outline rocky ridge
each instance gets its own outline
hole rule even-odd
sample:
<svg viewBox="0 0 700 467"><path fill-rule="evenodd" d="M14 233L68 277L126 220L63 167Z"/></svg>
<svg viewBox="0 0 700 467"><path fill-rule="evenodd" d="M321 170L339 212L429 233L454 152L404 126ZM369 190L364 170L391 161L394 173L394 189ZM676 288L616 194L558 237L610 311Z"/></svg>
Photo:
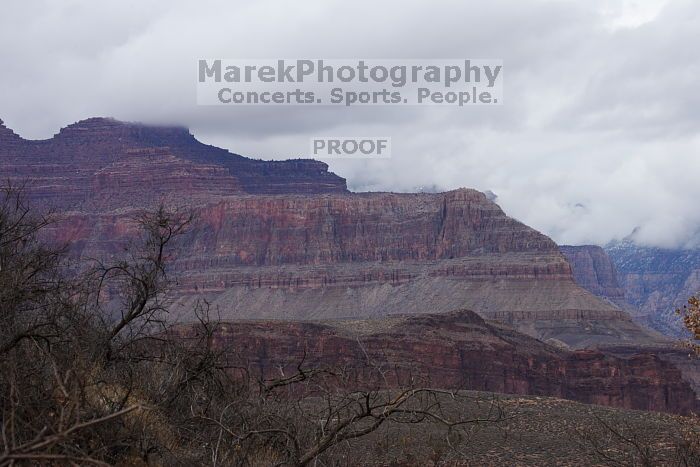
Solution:
<svg viewBox="0 0 700 467"><path fill-rule="evenodd" d="M100 211L110 210L125 206L142 206L151 199L182 200L191 195L196 199L212 199L220 196L250 193L306 193L347 192L345 180L329 172L326 164L315 160L264 161L250 159L197 141L186 128L146 126L103 118L90 118L65 127L51 139L34 141L22 139L4 126L0 128L0 162L4 176L12 180L29 181L26 193L43 203L50 202L58 209Z"/></svg>
<svg viewBox="0 0 700 467"><path fill-rule="evenodd" d="M186 128L152 127L95 117L69 126L47 141L27 141L3 131L4 143L0 143L0 168L11 180L28 181L28 195L38 203L59 208L65 220L52 231L53 239L70 244L74 254L89 257L118 253L136 230L131 219L136 211L163 202L195 208L198 218L172 268L177 278L174 302L185 314L194 299L207 298L227 318L259 318L322 319L382 317L402 313L446 312L458 308L471 308L486 317L504 320L530 335L571 347L653 341L653 337L634 324L626 313L575 284L568 262L551 239L507 216L494 202L475 190L462 189L444 193L399 194L389 193L348 193L343 179L329 172L324 163L308 160L272 162L251 160L198 142Z"/></svg>
<svg viewBox="0 0 700 467"><path fill-rule="evenodd" d="M686 335L680 318L674 311L686 304L689 297L700 292L700 253L696 250L678 250L644 247L639 246L630 240L612 243L604 248L596 246L564 246L560 247L572 267L574 277L579 285L625 310L638 322L663 334L673 337L682 337Z"/></svg>
<svg viewBox="0 0 700 467"><path fill-rule="evenodd" d="M177 304L185 313L196 299L205 298L227 319L254 318L319 319L382 317L393 314L447 311L463 307L474 309L486 317L503 320L536 337L574 347L613 343L649 341L650 337L620 309L575 285L569 264L550 239L508 217L479 192L464 189L440 194L329 194L311 197L298 195L279 196L273 195L237 196L197 207L198 223L187 234L173 267L178 274ZM56 239L71 243L76 252L87 257L118 251L134 231L129 212L105 214L72 214L65 227L55 229Z"/></svg>
<svg viewBox="0 0 700 467"><path fill-rule="evenodd" d="M606 251L616 266L621 284L625 292L625 299L640 311L640 317L651 327L665 334L676 337L686 336L681 321L675 310L686 305L689 297L700 292L700 251L691 249L668 249L638 246L630 240L610 244L606 247Z"/></svg>
<svg viewBox="0 0 700 467"><path fill-rule="evenodd" d="M54 206L63 217L48 233L51 239L70 245L73 255L92 258L119 254L137 232L133 215L160 202L193 208L198 220L184 237L171 265L173 313L188 321L195 300L206 298L223 319L235 320L239 339L273 359L284 357L284 349L323 345L332 351L329 363L338 355L357 357L346 327L376 329L365 336L374 348L388 348L399 361L411 361L412 354L421 355L421 365L440 386L468 382L473 389L556 395L577 400L628 407L687 412L696 401L674 367L650 355L633 352L621 359L595 351L573 352L564 349L618 345L628 350L638 345L659 345L659 340L632 321L618 306L576 285L569 262L549 238L511 218L483 194L466 188L438 194L349 193L343 179L329 172L323 163L307 160L272 162L251 160L199 142L185 129L149 127L106 119L89 119L65 128L49 141L27 141L0 126L0 169L11 181L26 182L30 200L41 206ZM486 323L470 312L449 313L464 308L505 324ZM405 314L426 316L407 321ZM333 333L332 346L323 336ZM546 341L545 345L520 333Z"/></svg>
<svg viewBox="0 0 700 467"><path fill-rule="evenodd" d="M277 376L281 368L292 372L301 361L309 367L344 368L362 382L369 366L384 367L383 380L390 385L399 385L410 378L432 387L470 389L503 393L544 395L597 404L646 410L688 413L695 410L695 395L678 370L651 354L634 355L628 358L617 358L592 350L570 352L549 346L496 322L487 322L469 310L459 310L448 313L404 316L399 315L379 321L375 320L317 321L313 322L245 321L222 323L215 336L216 345L230 350L252 368L269 377ZM186 337L192 330L183 326L179 332Z"/></svg>

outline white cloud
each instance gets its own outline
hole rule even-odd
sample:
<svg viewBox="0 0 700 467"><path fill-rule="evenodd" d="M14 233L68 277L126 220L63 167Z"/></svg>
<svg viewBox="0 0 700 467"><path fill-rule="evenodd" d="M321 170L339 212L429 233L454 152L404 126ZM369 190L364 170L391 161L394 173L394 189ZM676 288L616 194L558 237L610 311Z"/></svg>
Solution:
<svg viewBox="0 0 700 467"><path fill-rule="evenodd" d="M695 201L700 198L698 136L700 59L695 51L700 39L700 5L687 1L590 1L498 0L487 3L448 1L419 2L321 1L162 1L96 2L72 0L65 2L27 1L4 7L0 22L0 39L4 45L0 70L0 118L25 137L46 138L68 123L97 114L129 120L186 124L204 141L255 157L284 158L305 155L311 135L391 135L394 158L387 161L333 161L330 166L357 189L406 191L422 187L448 189L463 186L494 190L506 212L565 243L604 242L624 236L640 226L639 241L660 245L679 245L698 237L700 218ZM391 108L226 108L196 107L194 90L196 58L209 57L419 58L464 57L505 59L505 106L462 109L435 107Z"/></svg>
<svg viewBox="0 0 700 467"><path fill-rule="evenodd" d="M602 11L607 21L607 25L611 30L629 28L635 28L653 21L659 14L667 4L669 0L623 0L620 2L612 2L604 6Z"/></svg>

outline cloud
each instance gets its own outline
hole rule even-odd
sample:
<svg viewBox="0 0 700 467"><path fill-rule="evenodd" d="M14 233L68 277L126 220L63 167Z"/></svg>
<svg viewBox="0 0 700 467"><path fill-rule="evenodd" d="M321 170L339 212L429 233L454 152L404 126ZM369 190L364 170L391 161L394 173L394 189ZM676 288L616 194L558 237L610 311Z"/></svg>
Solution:
<svg viewBox="0 0 700 467"><path fill-rule="evenodd" d="M90 116L105 115L127 120L188 125L201 140L262 159L305 156L310 136L339 135L391 135L393 159L382 161L330 161L331 169L346 177L355 190L411 191L422 187L445 189L468 186L497 193L499 203L511 215L565 243L603 243L623 237L639 226L638 241L652 245L679 246L698 238L700 230L698 132L700 59L695 51L700 39L700 4L682 0L636 1L497 0L490 2L389 2L308 0L294 3L281 0L187 2L183 0L110 2L30 0L4 7L0 23L0 39L4 45L0 75L0 117L21 135L33 138L47 138L65 124ZM215 56L226 58L503 58L505 65L505 105L464 109L439 107L363 108L311 107L197 107L195 101L196 59Z"/></svg>

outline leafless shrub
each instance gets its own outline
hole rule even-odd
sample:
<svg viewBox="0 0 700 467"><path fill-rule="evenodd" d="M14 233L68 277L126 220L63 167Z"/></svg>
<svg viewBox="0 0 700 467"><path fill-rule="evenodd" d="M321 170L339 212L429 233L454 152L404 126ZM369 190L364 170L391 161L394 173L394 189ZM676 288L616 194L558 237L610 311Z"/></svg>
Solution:
<svg viewBox="0 0 700 467"><path fill-rule="evenodd" d="M613 410L592 407L589 411L588 424L574 429L573 438L583 450L588 451L596 461L604 465L624 467L680 466L693 466L700 465L700 451L697 443L700 426L693 418L681 417L668 415L665 424L652 427L643 420L632 417L621 417Z"/></svg>
<svg viewBox="0 0 700 467"><path fill-rule="evenodd" d="M468 416L446 410L446 403L468 398L464 393L435 390L412 378L393 386L387 383L388 370L367 359L359 368L318 368L302 360L272 380L253 370L217 339L218 320L207 302L198 303L194 312L197 321L184 327L174 325L167 310L168 270L173 245L192 222L192 215L163 207L138 217L143 237L114 261L96 261L92 266L67 264L63 249L51 249L39 240L41 230L51 222L50 217L33 214L22 200L21 190L11 187L0 193L0 403L2 414L0 441L0 466L31 462L40 464L273 465L307 465L320 459L342 458L350 454L353 442L389 425L432 425L457 455L463 455L456 446L468 433L465 427L502 421L508 417L495 399L478 414Z"/></svg>

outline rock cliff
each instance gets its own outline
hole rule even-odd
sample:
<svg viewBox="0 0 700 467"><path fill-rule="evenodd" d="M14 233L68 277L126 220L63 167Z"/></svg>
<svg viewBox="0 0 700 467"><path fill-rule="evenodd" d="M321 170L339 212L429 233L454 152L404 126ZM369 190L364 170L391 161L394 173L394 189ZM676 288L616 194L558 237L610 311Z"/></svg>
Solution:
<svg viewBox="0 0 700 467"><path fill-rule="evenodd" d="M614 303L619 304L624 303L624 290L618 282L617 272L613 263L603 248L592 245L583 245L581 246L560 246L560 249L572 267L574 278L579 285L597 295L608 299Z"/></svg>
<svg viewBox="0 0 700 467"><path fill-rule="evenodd" d="M382 317L405 313L447 312L456 308L471 308L486 317L502 320L531 335L570 347L646 342L655 339L632 322L628 314L575 284L569 263L550 239L506 215L494 202L475 190L462 189L444 193L399 194L387 193L348 193L343 179L329 172L325 163L307 160L276 162L254 161L199 142L185 128L149 127L98 117L67 126L50 140L28 141L3 128L0 144L0 169L9 179L27 181L30 198L42 206L53 206L63 212L63 222L52 230L53 239L70 244L74 254L90 258L119 252L135 230L131 219L136 211L162 202L193 207L199 219L186 238L172 269L177 280L174 301L185 314L195 299L206 298L219 309L224 318L271 318L314 319Z"/></svg>
<svg viewBox="0 0 700 467"><path fill-rule="evenodd" d="M505 321L534 336L574 347L650 341L651 337L616 306L575 285L568 262L550 239L505 215L501 209L479 192L463 189L445 193L429 194L357 194L228 196L211 203L197 205L198 222L184 240L184 247L173 266L178 274L177 304L183 310L191 309L193 300L205 298L218 308L225 318L264 318L315 319L381 317L393 314L447 311L462 307L472 308L484 316ZM104 213L73 213L56 232L58 240L70 242L78 253L92 258L106 251L116 252L133 232L128 211Z"/></svg>
<svg viewBox="0 0 700 467"><path fill-rule="evenodd" d="M245 353L265 368L297 355L304 345L323 362L333 364L344 358L358 359L357 332L371 352L413 362L438 385L528 394L543 394L623 407L688 412L696 401L674 366L649 355L636 355L638 345L661 346L659 339L634 323L613 301L605 300L577 285L569 263L551 239L511 218L484 194L466 188L438 194L348 193L344 179L328 172L326 164L309 160L273 162L251 160L199 142L186 129L149 127L97 118L72 124L47 141L26 141L0 124L0 170L6 179L27 183L27 195L37 206L58 208L62 220L46 233L52 240L69 244L72 255L94 258L119 254L137 232L133 215L160 202L193 209L198 219L179 244L170 269L174 289L170 297L172 314L189 321L195 300L206 298L223 319L240 320L219 337L247 347ZM594 250L575 254L587 266L582 281L593 289L597 281L604 293L617 294L612 271ZM565 349L613 345L625 349L625 359L594 351L574 352ZM449 313L456 309L469 309L494 322L487 322L470 312Z"/></svg>
<svg viewBox="0 0 700 467"><path fill-rule="evenodd" d="M187 200L190 196L196 199L211 199L218 196L251 193L306 193L347 192L345 180L329 172L326 164L312 160L267 161L253 160L197 141L187 129L174 127L153 127L102 118L92 118L64 127L52 139L36 141L22 139L4 126L0 126L0 164L4 176L10 180L29 181L26 192L36 200L63 210L108 210L126 206L137 207L152 199Z"/></svg>
<svg viewBox="0 0 700 467"><path fill-rule="evenodd" d="M638 246L631 241L613 242L604 249L597 246L560 246L561 250L571 265L576 282L589 291L613 303L629 313L637 322L668 336L675 337L685 336L682 322L675 310L684 306L690 296L700 292L700 253L696 250L676 250Z"/></svg>
<svg viewBox="0 0 700 467"><path fill-rule="evenodd" d="M432 387L455 389L472 389L504 393L545 395L592 403L636 409L688 413L696 409L695 394L676 368L649 354L635 355L628 358L614 357L592 350L570 352L549 346L496 322L487 322L469 310L459 310L446 313L415 316L396 316L382 320L355 320L324 322L246 321L222 323L214 339L221 348L228 349L252 368L270 377L278 377L280 367L293 372L300 361L309 367L345 368L360 381L372 372L366 371L369 365L384 368L384 383L399 385L410 378ZM190 330L183 326L180 331L184 337L189 335Z"/></svg>
<svg viewBox="0 0 700 467"><path fill-rule="evenodd" d="M640 315L650 327L670 336L685 336L682 323L675 310L684 306L689 297L700 292L700 251L689 249L674 250L639 246L630 241L612 243L605 248L615 264L618 271L620 283L624 289L625 299L640 311Z"/></svg>

